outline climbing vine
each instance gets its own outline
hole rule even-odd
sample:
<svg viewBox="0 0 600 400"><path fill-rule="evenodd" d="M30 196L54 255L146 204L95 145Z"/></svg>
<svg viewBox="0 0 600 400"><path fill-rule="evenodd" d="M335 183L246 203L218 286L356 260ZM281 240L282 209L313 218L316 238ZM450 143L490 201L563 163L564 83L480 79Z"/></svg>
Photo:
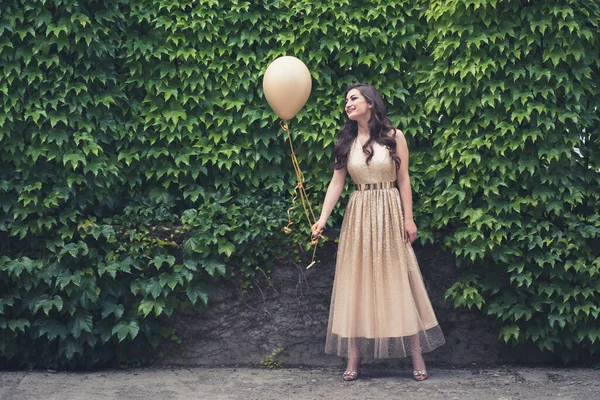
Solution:
<svg viewBox="0 0 600 400"><path fill-rule="evenodd" d="M455 253L462 276L446 293L456 306L478 307L498 322L500 338L510 342L530 341L565 358L583 356L599 348L600 257L598 100L600 7L597 1L319 1L105 0L7 0L0 5L0 343L0 365L65 367L92 366L134 359L176 333L163 322L179 308L208 306L211 286L225 280L251 277L257 269L268 270L278 257L301 252L295 243L307 243L307 226L295 225L291 235L283 234L294 178L285 139L261 92L261 77L268 64L279 55L293 55L306 62L313 79L313 91L305 108L289 123L314 205L322 199L330 176L335 133L343 121L341 95L346 84L364 80L380 89L393 122L404 131L409 142L416 214L423 244L438 243ZM332 217L332 225L340 223L340 207Z"/></svg>

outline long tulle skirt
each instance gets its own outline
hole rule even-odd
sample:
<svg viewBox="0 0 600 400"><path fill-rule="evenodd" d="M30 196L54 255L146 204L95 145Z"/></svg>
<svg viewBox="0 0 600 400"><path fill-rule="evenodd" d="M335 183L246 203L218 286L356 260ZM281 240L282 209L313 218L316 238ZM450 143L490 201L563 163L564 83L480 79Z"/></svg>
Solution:
<svg viewBox="0 0 600 400"><path fill-rule="evenodd" d="M444 344L445 340L434 313L412 247L404 243L404 232L401 199L397 188L355 191L351 196L344 218L341 231L327 333L325 352L345 357L378 358L398 358L408 356L415 352L428 352Z"/></svg>

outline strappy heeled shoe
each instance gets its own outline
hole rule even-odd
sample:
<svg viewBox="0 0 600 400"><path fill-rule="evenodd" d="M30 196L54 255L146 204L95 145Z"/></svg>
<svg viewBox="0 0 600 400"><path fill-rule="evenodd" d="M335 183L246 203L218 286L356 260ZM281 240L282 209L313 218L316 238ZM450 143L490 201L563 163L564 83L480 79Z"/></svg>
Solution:
<svg viewBox="0 0 600 400"><path fill-rule="evenodd" d="M359 376L357 371L345 371L343 374L343 380L348 382L351 381L358 379L358 375Z"/></svg>
<svg viewBox="0 0 600 400"><path fill-rule="evenodd" d="M421 382L427 379L428 375L426 370L414 370L413 373L413 377L416 381Z"/></svg>

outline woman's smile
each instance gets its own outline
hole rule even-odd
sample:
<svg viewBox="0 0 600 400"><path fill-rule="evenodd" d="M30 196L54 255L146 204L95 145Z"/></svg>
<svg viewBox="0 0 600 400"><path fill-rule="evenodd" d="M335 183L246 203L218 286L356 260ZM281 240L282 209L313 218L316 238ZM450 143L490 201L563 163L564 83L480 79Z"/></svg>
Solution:
<svg viewBox="0 0 600 400"><path fill-rule="evenodd" d="M370 119L370 110L371 106L359 90L355 89L349 91L346 98L345 110L347 115L350 119L360 118L359 119L366 117L367 121Z"/></svg>

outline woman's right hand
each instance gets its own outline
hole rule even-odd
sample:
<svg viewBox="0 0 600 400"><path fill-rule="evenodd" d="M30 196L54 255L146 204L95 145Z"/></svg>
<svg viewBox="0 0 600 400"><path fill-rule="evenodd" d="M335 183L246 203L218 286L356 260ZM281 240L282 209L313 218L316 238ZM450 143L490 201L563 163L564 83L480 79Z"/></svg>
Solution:
<svg viewBox="0 0 600 400"><path fill-rule="evenodd" d="M322 236L322 232L325 226L325 222L327 222L320 219L312 226L312 235L317 238L321 237Z"/></svg>

